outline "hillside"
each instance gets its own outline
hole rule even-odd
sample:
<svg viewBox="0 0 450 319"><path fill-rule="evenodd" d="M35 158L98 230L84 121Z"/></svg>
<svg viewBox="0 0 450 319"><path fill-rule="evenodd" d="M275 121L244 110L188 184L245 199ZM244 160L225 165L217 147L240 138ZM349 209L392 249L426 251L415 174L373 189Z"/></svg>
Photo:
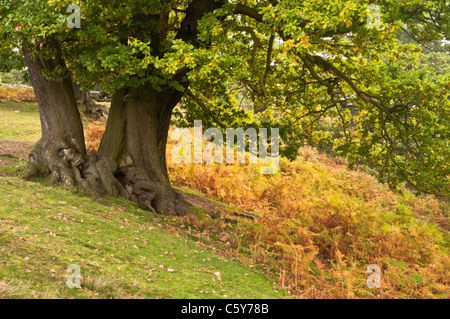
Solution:
<svg viewBox="0 0 450 319"><path fill-rule="evenodd" d="M55 187L48 187L47 182L27 183L17 178L24 166L23 154L12 154L16 146L27 150L35 135L17 126L1 124L0 129L0 153L20 157L0 156L1 218L2 263L6 264L1 274L4 290L13 289L19 279L25 289L14 292L14 296L88 297L92 296L137 297L228 297L277 298L283 295L281 287L300 298L446 298L450 297L449 217L434 197L417 197L406 189L397 195L362 170L349 170L343 159L331 159L311 148L303 148L295 162L280 161L280 173L270 176L261 176L257 165L218 164L208 165L172 163L169 157L169 169L173 184L186 192L200 206L185 218L170 219L144 212L131 203L116 199L96 200ZM35 130L40 125L36 104L0 101L0 115L3 123L14 123L26 115L26 127ZM65 289L65 267L79 261L88 287L80 292ZM381 268L381 289L367 288L367 266L376 264ZM101 127L86 124L88 144L95 148L101 135ZM263 274L254 272L255 267L277 281L277 293ZM238 258L247 268L235 261L224 261ZM216 248L216 255L204 246ZM211 210L216 211L215 218L210 217Z"/></svg>
<svg viewBox="0 0 450 319"><path fill-rule="evenodd" d="M36 103L5 102L0 100L0 193L0 298L279 298L287 295L284 291L274 286L273 281L263 274L219 253L216 247L204 244L196 238L173 226L173 220L142 211L135 204L119 199L94 199L56 187L52 187L45 181L25 182L18 177L23 170L25 159L39 133L39 117ZM81 268L81 289L68 289L65 282L69 274L66 270L73 263Z"/></svg>
<svg viewBox="0 0 450 319"><path fill-rule="evenodd" d="M170 163L171 176L176 185L190 188L231 205L238 211L250 211L258 216L257 220L242 219L238 233L233 233L246 256L254 263L270 264L276 271L283 286L305 298L449 298L450 290L449 225L448 211L444 211L445 205L432 197L418 197L406 189L397 195L366 172L349 170L343 160L329 158L311 148L303 148L297 160L292 162L282 159L280 163L280 172L274 175L260 175L258 165L183 165ZM381 289L367 288L366 280L369 276L367 269L372 264L381 268Z"/></svg>
<svg viewBox="0 0 450 319"><path fill-rule="evenodd" d="M199 244L195 238L186 236L170 226L171 220L150 214L127 202L113 199L93 200L44 183L30 183L14 177L0 177L0 190L2 194L0 202L0 298L279 298L285 295L282 291L277 292L267 277L237 262L213 252L212 248ZM67 267L73 263L81 268L81 289L70 289L66 288Z"/></svg>

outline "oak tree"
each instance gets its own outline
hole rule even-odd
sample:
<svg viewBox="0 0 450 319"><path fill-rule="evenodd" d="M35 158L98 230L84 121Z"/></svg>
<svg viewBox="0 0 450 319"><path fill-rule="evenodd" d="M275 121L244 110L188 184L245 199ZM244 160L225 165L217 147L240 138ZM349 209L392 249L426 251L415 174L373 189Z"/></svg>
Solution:
<svg viewBox="0 0 450 319"><path fill-rule="evenodd" d="M377 167L380 178L394 186L403 181L421 191L448 195L448 156L449 76L423 67L418 59L421 46L449 38L449 1L387 0L372 1L322 0L309 1L179 0L78 1L81 11L81 28L69 28L67 22L69 1L61 0L40 1L36 0L13 1L0 0L0 49L5 56L18 54L24 57L39 106L43 135L31 153L24 178L50 174L52 180L69 186L79 185L89 192L122 196L138 202L143 207L165 214L185 214L189 206L171 186L166 166L166 146L171 119L181 123L192 123L194 119L203 119L205 123L222 127L281 127L282 155L293 159L304 141L315 142L331 138L336 151L347 156L352 163L363 163ZM106 130L97 154L86 154L82 125L73 88L75 82L86 91L99 83L112 97ZM333 137L319 128L325 120L341 124L339 134ZM403 44L397 37L399 30L406 31L416 44Z"/></svg>

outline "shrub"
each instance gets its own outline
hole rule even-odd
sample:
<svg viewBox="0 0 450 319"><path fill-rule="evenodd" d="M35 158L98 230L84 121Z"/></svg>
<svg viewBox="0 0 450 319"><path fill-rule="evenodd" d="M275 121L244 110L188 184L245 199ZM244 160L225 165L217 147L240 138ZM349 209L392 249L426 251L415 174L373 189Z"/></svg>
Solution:
<svg viewBox="0 0 450 319"><path fill-rule="evenodd" d="M36 99L33 89L30 87L22 86L4 85L0 85L0 99L10 100L17 101L35 101Z"/></svg>
<svg viewBox="0 0 450 319"><path fill-rule="evenodd" d="M360 298L364 297L403 298L448 298L450 285L448 243L448 223L434 197L417 197L405 189L403 195L395 194L373 177L363 172L349 170L343 161L330 159L307 148L301 151L297 161L291 162L281 159L279 172L274 175L261 175L257 164L175 164L169 158L168 162L172 183L181 187L187 187L234 206L243 211L252 211L260 217L256 220L242 219L238 221L237 233L227 238L251 264L264 265L279 275L280 284L300 297L313 298ZM378 289L367 288L366 281L369 275L366 268L372 264L380 265L382 272L382 287ZM225 211L222 217L227 218Z"/></svg>
<svg viewBox="0 0 450 319"><path fill-rule="evenodd" d="M85 134L86 146L87 152L89 153L93 152L97 152L100 145L103 134L104 134L105 128L102 126L91 124L89 124L88 128Z"/></svg>

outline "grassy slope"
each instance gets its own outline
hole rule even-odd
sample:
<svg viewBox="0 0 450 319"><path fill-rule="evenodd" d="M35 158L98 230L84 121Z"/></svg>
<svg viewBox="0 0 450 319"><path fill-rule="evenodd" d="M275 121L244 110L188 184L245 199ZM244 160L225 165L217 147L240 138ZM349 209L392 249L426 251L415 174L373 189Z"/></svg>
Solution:
<svg viewBox="0 0 450 319"><path fill-rule="evenodd" d="M321 297L326 298L448 298L450 291L448 214L443 214L433 198L417 197L405 190L403 195L393 193L384 185L379 184L376 179L362 172L348 170L344 163L330 159L304 148L298 160L292 163L281 161L280 173L270 176L260 176L258 168L247 165L176 165L169 162L170 174L177 186L199 192L233 206L239 210L251 210L260 216L258 221L243 222L233 226L224 224L222 219L212 221L200 211L186 220L168 220L139 211L131 204L115 200L106 200L107 206L130 207L123 211L118 208L110 210L89 200L58 189L36 184L27 184L15 178L4 179L0 184L16 194L18 202L26 187L41 187L46 193L44 198L41 190L35 190L41 197L33 196L43 202L50 200L43 208L53 212L53 218L32 218L53 232L41 234L56 240L60 236L66 236L66 241L60 243L59 253L55 247L52 258L68 257L58 269L49 262L46 275L50 279L58 276L58 287L63 287L65 263L82 259L80 267L93 270L83 273L88 290L79 292L59 290L61 294L81 293L86 297L112 285L118 296L135 296L140 289L133 290L133 280L140 287L144 281L162 278L163 286L156 282L148 296L172 297L168 286L171 282L175 291L180 291L189 276L205 275L213 281L215 269L196 265L192 268L208 270L190 271L168 283L163 281L177 275L179 270L171 261L169 253L176 251L145 236L147 242L158 248L152 258L157 262L133 272L129 270L144 259L140 257L135 260L119 258L131 278L118 280L124 274L122 266L113 266L110 261L119 262L110 255L95 260L99 265L86 264L100 253L108 242L110 250L123 252L127 256L143 244L138 240L130 241L127 248L124 240L141 237L121 236L124 219L136 221L135 229L143 234L145 227L153 227L160 232L158 224L170 229L175 224L188 228L190 233L213 245L227 245L248 258L248 262L281 274L278 281L298 296L309 298ZM41 247L43 253L35 254L43 260L44 250L54 241L40 241L42 237L24 237L33 230L27 220L15 228L27 242L13 240L17 237L11 228L0 236L10 243ZM382 271L382 289L373 290L366 286L368 264L379 264ZM212 288L202 289L201 281L193 280L187 286L199 297L209 296L199 291L217 292L214 296L234 297L230 292ZM78 213L83 214L83 224L66 225L59 218L69 218ZM41 263L35 260L31 263L12 256L11 263L35 267ZM17 167L20 173L23 164L19 161L1 170L10 175ZM191 262L183 255L196 256L200 248L194 248L194 253L182 252L175 261ZM29 286L29 290L40 291L40 296L58 296L53 289L38 290ZM69 255L62 250L75 245L73 250L82 255ZM151 268L160 274L142 280ZM255 283L254 279L240 283L233 281L241 289L250 282ZM15 217L18 224L27 214L21 212ZM18 279L12 279L9 285L2 284L7 291ZM0 136L11 128L0 125ZM65 227L75 230L82 233L73 236ZM84 233L87 221L92 222L88 228L91 233ZM0 109L2 113L5 105L13 102L1 102ZM105 221L102 216L116 216L110 221ZM103 215L97 217L91 205ZM95 233L103 225L109 229ZM35 270L25 268L25 276ZM29 214L39 211L30 206ZM119 250L110 244L114 241L118 243ZM40 205L38 201L30 201L30 205ZM172 267L176 272L168 272L166 267ZM11 274L20 278L19 270ZM222 275L223 285L225 270L219 270ZM239 280L248 280L244 273ZM242 268L243 272L250 273L248 268ZM251 288L264 293L261 288ZM151 216L142 219L136 216ZM59 227L52 226L58 221Z"/></svg>
<svg viewBox="0 0 450 319"><path fill-rule="evenodd" d="M37 141L40 137L40 124L38 114L38 108L36 103L31 103L8 101L0 100L0 121L1 125L0 132L0 139L32 141L33 142Z"/></svg>
<svg viewBox="0 0 450 319"><path fill-rule="evenodd" d="M0 177L0 286L0 297L46 298L51 297L65 298L70 297L82 298L90 297L201 298L277 298L283 296L283 292L277 293L266 277L236 262L214 253L191 238L175 231L171 233L161 228L170 225L171 220L142 211L133 204L119 199L102 199L98 201L41 183L26 182L14 177ZM72 264L80 265L82 280L82 290L66 288L67 267Z"/></svg>
<svg viewBox="0 0 450 319"><path fill-rule="evenodd" d="M228 259L197 242L195 238L171 229L171 220L142 211L135 205L121 199L103 199L99 201L55 187L51 187L41 180L36 183L26 182L16 177L7 176L0 179L0 298L86 298L90 297L107 298L275 298L286 296L283 291L274 289L272 280L234 260ZM39 121L37 105L33 103L23 103L0 100L0 139L36 141L39 137ZM82 289L68 289L66 285L67 267L73 263L81 267ZM9 165L0 168L4 174L16 175L23 171L24 162L17 159L8 159Z"/></svg>

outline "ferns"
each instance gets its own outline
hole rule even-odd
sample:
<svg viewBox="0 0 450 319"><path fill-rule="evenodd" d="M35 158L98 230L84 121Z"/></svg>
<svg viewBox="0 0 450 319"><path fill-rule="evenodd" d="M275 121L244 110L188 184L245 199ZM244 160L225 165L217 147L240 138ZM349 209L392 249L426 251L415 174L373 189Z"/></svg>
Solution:
<svg viewBox="0 0 450 319"><path fill-rule="evenodd" d="M105 127L101 126L90 124L86 133L85 139L86 141L86 149L88 153L95 152L97 152L103 135L105 131Z"/></svg>
<svg viewBox="0 0 450 319"><path fill-rule="evenodd" d="M259 164L175 164L168 155L168 165L172 183L177 186L190 188L228 204L242 211L252 211L258 216L257 220L239 219L236 226L226 228L226 221L231 218L229 212L223 212L222 219L213 220L200 211L195 215L186 216L182 221L189 229L195 228L201 231L196 235L203 238L207 236L223 242L223 247L233 247L235 253L252 265L258 265L279 276L279 284L298 297L311 298L449 298L450 270L448 220L433 197L416 197L406 190L400 195L392 193L387 186L378 183L374 177L360 171L350 171L342 159L331 159L319 154L311 148L304 148L295 162L280 160L280 172L274 175L260 175ZM366 270L371 263L381 266L381 289L367 288L366 279L370 275ZM93 151L97 149L104 128L91 125L86 135L88 150ZM167 145L169 155L172 145Z"/></svg>
<svg viewBox="0 0 450 319"><path fill-rule="evenodd" d="M176 164L168 160L174 185L188 187L244 210L252 210L260 216L257 221L240 220L235 238L240 238L239 246L252 263L263 264L279 274L280 284L298 296L306 298L424 298L450 296L448 237L445 231L436 224L448 225L448 220L439 209L438 202L431 197L417 198L406 190L403 195L396 195L370 175L359 171L349 171L342 160L333 160L304 148L296 162L280 161L281 173L271 176L260 175L256 164L226 164L220 165ZM382 270L382 287L378 289L368 288L365 281L369 275L366 271L369 264L378 264ZM396 260L410 265L405 269L394 267L388 260Z"/></svg>
<svg viewBox="0 0 450 319"><path fill-rule="evenodd" d="M0 87L0 99L16 101L35 101L36 99L35 95L34 94L33 88L29 87L19 86L10 85L6 84L1 84Z"/></svg>

